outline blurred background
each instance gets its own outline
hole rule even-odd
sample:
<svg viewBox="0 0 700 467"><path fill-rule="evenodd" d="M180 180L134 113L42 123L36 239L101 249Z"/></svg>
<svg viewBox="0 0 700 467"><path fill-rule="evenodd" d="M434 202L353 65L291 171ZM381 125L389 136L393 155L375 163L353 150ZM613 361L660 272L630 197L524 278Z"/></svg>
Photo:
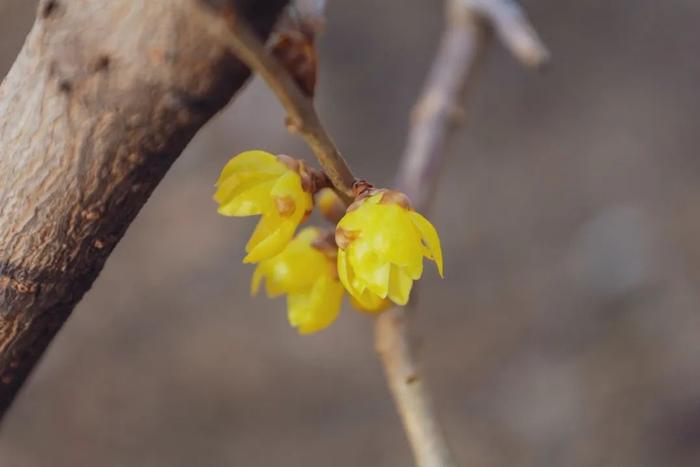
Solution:
<svg viewBox="0 0 700 467"><path fill-rule="evenodd" d="M442 234L447 276L443 282L430 267L422 283L417 320L422 356L440 415L461 465L486 467L585 466L700 466L700 180L699 3L695 0L530 0L522 3L555 57L551 68L541 75L525 72L500 46L492 47L468 108L468 120L455 139L431 217ZM231 155L252 147L309 157L303 142L284 131L282 110L258 79L201 131L164 180L116 250L96 284L68 322L5 419L0 434L1 467L66 466L408 466L413 461L372 348L371 321L347 308L333 327L312 337L300 337L286 323L284 301L248 297L251 267L241 264L243 246L256 221L219 217L211 198L217 173ZM327 31L321 43L320 111L356 173L380 184L390 184L404 143L410 107L417 96L439 38L442 16L439 2L423 0L330 0ZM33 21L35 0L0 0L0 70L8 70Z"/></svg>

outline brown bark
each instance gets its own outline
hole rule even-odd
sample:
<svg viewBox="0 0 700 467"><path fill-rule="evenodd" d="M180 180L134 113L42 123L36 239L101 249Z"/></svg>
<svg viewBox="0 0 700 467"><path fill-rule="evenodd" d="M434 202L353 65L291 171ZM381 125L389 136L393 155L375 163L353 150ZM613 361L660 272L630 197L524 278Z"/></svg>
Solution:
<svg viewBox="0 0 700 467"><path fill-rule="evenodd" d="M267 35L285 0L42 0L35 23L17 59L0 88L0 416L5 413L24 380L84 293L89 289L117 242L165 173L198 129L234 95L248 77L249 71L227 51L227 45L208 33L202 22L189 21L195 8L215 8L220 14L233 7L249 20L258 34Z"/></svg>

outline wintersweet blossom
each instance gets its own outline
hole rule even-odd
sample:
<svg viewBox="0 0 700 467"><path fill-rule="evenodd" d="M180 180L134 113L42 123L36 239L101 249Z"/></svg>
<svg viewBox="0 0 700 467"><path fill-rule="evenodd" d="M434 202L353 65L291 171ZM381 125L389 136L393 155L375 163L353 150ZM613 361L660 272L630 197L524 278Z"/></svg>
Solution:
<svg viewBox="0 0 700 467"><path fill-rule="evenodd" d="M344 289L337 277L335 251L334 247L324 248L321 230L307 226L278 255L260 262L257 266L252 278L251 291L255 296L264 278L267 297L275 297L283 294L287 294L288 320L302 334L313 333L329 326L336 318L340 310Z"/></svg>
<svg viewBox="0 0 700 467"><path fill-rule="evenodd" d="M368 194L351 205L336 227L336 242L338 246L337 266L339 278L346 289L359 305L366 310L383 310L382 302L387 298L399 305L404 305L408 302L413 282L421 277L423 270L423 258L426 257L436 263L439 274L443 277L443 262L440 241L436 229L425 217L413 210L406 196L396 191L371 189Z"/></svg>
<svg viewBox="0 0 700 467"><path fill-rule="evenodd" d="M262 150L250 150L242 153L232 158L223 169L217 182L214 200L219 204L218 213L227 216L245 216L260 215L261 219L245 248L246 254L243 263L255 263L280 253L292 238L298 226L307 216L313 205L313 199L310 190L305 189L302 177L304 170L303 163L284 156L275 156Z"/></svg>

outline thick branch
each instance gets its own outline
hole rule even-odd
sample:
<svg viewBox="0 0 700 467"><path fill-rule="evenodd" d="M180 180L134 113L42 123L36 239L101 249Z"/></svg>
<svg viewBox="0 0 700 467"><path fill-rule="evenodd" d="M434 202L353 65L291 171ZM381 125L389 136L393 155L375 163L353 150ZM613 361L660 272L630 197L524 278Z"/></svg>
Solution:
<svg viewBox="0 0 700 467"><path fill-rule="evenodd" d="M437 182L440 169L444 162L448 137L463 111L461 107L479 69L480 60L488 44L492 27L526 66L541 66L549 56L521 11L508 0L450 0L447 5L445 30L424 90L413 111L413 120L402 161L397 184L411 199L416 209L426 211ZM377 316L375 328L376 348L382 360L388 382L410 441L418 465L422 467L451 467L456 465L434 411L423 376L417 364L414 350L411 345L409 316L404 309L396 308Z"/></svg>
<svg viewBox="0 0 700 467"><path fill-rule="evenodd" d="M246 15L258 34L267 34L286 0L150 0L142 3L129 0L43 0L39 7L37 19L16 61L0 88L0 415L4 413L40 356L97 276L110 253L164 174L198 129L227 102L248 76L248 70L200 23L190 21L192 11L204 4L214 15L232 7Z"/></svg>

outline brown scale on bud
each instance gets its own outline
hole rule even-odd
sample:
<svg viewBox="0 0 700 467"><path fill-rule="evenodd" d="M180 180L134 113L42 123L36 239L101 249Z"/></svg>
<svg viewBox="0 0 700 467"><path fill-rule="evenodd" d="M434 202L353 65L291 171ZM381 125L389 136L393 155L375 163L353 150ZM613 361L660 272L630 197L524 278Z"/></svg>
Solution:
<svg viewBox="0 0 700 467"><path fill-rule="evenodd" d="M276 33L272 36L270 48L272 53L290 74L304 93L309 97L314 97L318 71L318 60L315 42L317 37L323 29L324 25L323 6L316 1L297 1L287 10L287 15L283 16L278 23Z"/></svg>
<svg viewBox="0 0 700 467"><path fill-rule="evenodd" d="M275 196L273 198L277 212L283 217L288 217L295 213L296 207L294 200L288 196L279 197Z"/></svg>
<svg viewBox="0 0 700 467"><path fill-rule="evenodd" d="M374 185L365 180L356 180L353 184L352 188L353 196L357 199L362 199L368 196L371 196L372 192L375 188L374 189Z"/></svg>
<svg viewBox="0 0 700 467"><path fill-rule="evenodd" d="M364 199L375 194L379 192L374 186L374 185L365 180L356 180L353 184L352 188L353 196L355 197L355 201L347 207L347 212L351 212L359 207Z"/></svg>
<svg viewBox="0 0 700 467"><path fill-rule="evenodd" d="M314 195L323 188L332 186L330 180L325 173L322 172L307 165L302 161L283 154L281 154L276 156L278 160L292 170L298 173L301 179L302 186L303 190Z"/></svg>
<svg viewBox="0 0 700 467"><path fill-rule="evenodd" d="M271 49L272 53L292 76L302 91L309 97L314 97L317 75L318 61L313 34L309 34L306 30L291 30L281 31L273 36Z"/></svg>
<svg viewBox="0 0 700 467"><path fill-rule="evenodd" d="M383 194L380 204L396 204L408 210L413 210L412 205L407 195L401 192L393 190L386 189L382 190Z"/></svg>
<svg viewBox="0 0 700 467"><path fill-rule="evenodd" d="M279 162L285 165L292 170L298 172L301 161L290 156L284 154L280 154L276 156Z"/></svg>
<svg viewBox="0 0 700 467"><path fill-rule="evenodd" d="M337 246L343 250L347 248L352 241L356 240L359 236L359 232L355 231L347 230L340 227L336 227L335 234L335 239Z"/></svg>
<svg viewBox="0 0 700 467"><path fill-rule="evenodd" d="M358 208L364 201L367 198L375 195L382 194L382 197L380 201L381 204L395 204L409 210L414 210L408 196L401 192L384 188L378 189L368 182L363 180L357 180L353 186L353 192L356 198L354 202L346 210L350 212Z"/></svg>

